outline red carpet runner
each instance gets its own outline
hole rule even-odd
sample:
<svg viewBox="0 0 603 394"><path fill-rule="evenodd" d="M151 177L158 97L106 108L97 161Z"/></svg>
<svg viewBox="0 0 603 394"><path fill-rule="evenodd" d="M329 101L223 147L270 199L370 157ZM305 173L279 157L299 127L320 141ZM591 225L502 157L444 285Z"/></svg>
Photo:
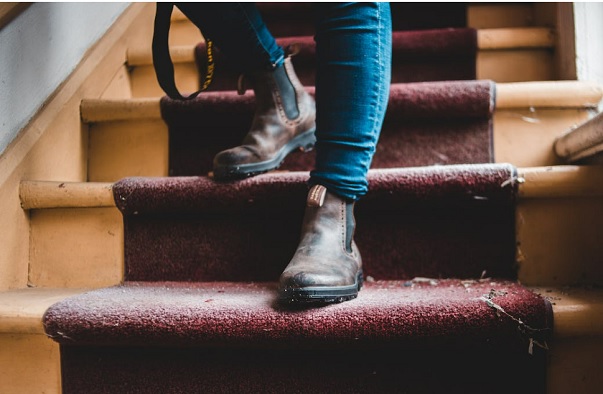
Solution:
<svg viewBox="0 0 603 394"><path fill-rule="evenodd" d="M434 280L430 281L383 281L367 284L359 299L323 308L304 310L283 310L274 304L275 288L274 283L210 283L198 284L129 282L123 286L100 290L57 304L45 316L46 332L62 344L64 393L179 392L223 392L240 393L329 392L344 393L367 392L461 392L518 393L541 392L543 387L543 354L538 345L544 341L551 325L550 311L541 298L511 282L487 280L477 281Z"/></svg>
<svg viewBox="0 0 603 394"><path fill-rule="evenodd" d="M469 163L485 163L494 161L493 152L492 119L495 97L495 85L490 81L456 81L452 82L431 82L407 84L392 84L390 90L390 99L383 129L372 164L372 168L386 168ZM212 170L213 156L220 151L239 144L248 130L253 114L254 93L239 96L234 92L212 92L200 95L197 99L185 102L172 100L166 97L161 100L162 115L169 128L169 167L171 176L194 175L205 175ZM314 153L293 152L285 161L279 169L288 171L310 170L314 162Z"/></svg>
<svg viewBox="0 0 603 394"><path fill-rule="evenodd" d="M458 80L475 80L476 73L477 33L475 29L447 29L412 31L394 31L392 39L393 53L392 83L435 81ZM315 44L312 36L277 38L277 43L289 53L295 53L292 59L297 75L304 86L315 86ZM221 56L218 49L214 55L215 73L210 90L237 90L238 73L227 64ZM195 52L196 63L202 76L207 68L207 53L205 44L201 43L196 47Z"/></svg>
<svg viewBox="0 0 603 394"><path fill-rule="evenodd" d="M545 391L546 353L542 348L553 327L550 303L516 283L515 250L516 169L508 164L492 164L492 115L495 100L494 85L489 81L442 81L446 79L475 79L475 61L466 69L458 67L475 47L475 31L454 28L443 39L444 27L465 28L465 5L460 3L393 3L395 38L394 81L391 98L380 143L371 169L369 194L357 204L357 242L363 255L366 283L357 300L306 310L287 309L275 303L277 279L296 247L307 188L305 183L314 155L293 153L280 168L288 172L266 174L240 182L216 183L207 177L214 153L239 143L247 129L253 112L253 95L238 96L233 92L211 92L185 104L162 98L161 106L170 134L170 178L126 178L113 186L115 201L124 218L125 282L120 286L97 290L56 303L44 315L46 333L61 344L62 393L451 393L536 393ZM273 32L280 37L312 36L307 7L300 3L268 3L260 5ZM301 52L295 59L305 79L312 79L313 45L309 37L301 37ZM229 81L218 81L216 88L230 88Z"/></svg>
<svg viewBox="0 0 603 394"><path fill-rule="evenodd" d="M127 280L210 281L276 281L291 257L297 244L306 193L307 173L279 173L264 175L238 182L218 183L204 177L130 178L117 183L113 189L117 205L124 215L126 274ZM379 279L408 279L417 276L477 278L485 269L490 276L514 278L515 228L514 223L515 197L514 168L507 165L462 165L407 169L373 170L369 173L370 193L357 204L357 227L356 240L363 256L366 274Z"/></svg>

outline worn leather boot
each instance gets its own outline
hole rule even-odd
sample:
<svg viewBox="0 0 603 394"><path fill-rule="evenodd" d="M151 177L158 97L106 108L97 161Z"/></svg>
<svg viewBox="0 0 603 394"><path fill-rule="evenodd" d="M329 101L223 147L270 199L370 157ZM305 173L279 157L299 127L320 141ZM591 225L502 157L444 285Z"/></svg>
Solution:
<svg viewBox="0 0 603 394"><path fill-rule="evenodd" d="M340 302L356 298L363 282L361 256L353 240L355 221L353 213L354 203L345 200L331 193L322 185L314 185L308 195L305 214L302 226L301 239L295 255L280 277L279 301L286 303L302 304L307 303L329 303Z"/></svg>
<svg viewBox="0 0 603 394"><path fill-rule="evenodd" d="M238 179L257 175L278 168L286 156L295 149L311 150L315 142L315 101L304 89L295 73L290 58L286 57L283 65L272 71L263 71L244 76L244 79L239 81L239 94L244 94L245 90L241 87L241 83L248 80L252 84L256 101L256 109L251 128L241 145L218 153L214 159L214 178L218 180Z"/></svg>

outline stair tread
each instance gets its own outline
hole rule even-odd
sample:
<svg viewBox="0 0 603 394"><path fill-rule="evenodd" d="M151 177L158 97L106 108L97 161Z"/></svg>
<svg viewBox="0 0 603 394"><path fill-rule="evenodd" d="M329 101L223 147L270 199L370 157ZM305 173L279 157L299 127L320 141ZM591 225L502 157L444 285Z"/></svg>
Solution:
<svg viewBox="0 0 603 394"><path fill-rule="evenodd" d="M478 50L509 49L542 48L552 48L554 44L554 29L546 27L517 27L513 28L498 28L492 29L446 28L430 30L406 31L398 31L393 33L395 37L400 37L400 45L409 45L401 39L415 35L425 36L431 39L422 44L422 49L428 53L432 52L432 48L443 49L445 53L453 53L465 47L459 45L457 49L452 45L442 48L442 44L432 41L439 36L452 30L460 33L471 30L476 32L476 44ZM152 54L150 48L140 47L129 48L127 55L127 62L130 67L152 65ZM174 64L195 62L195 49L198 45L190 45L178 45L170 47L170 53ZM298 41L313 41L312 36L296 36L294 37L277 37L277 43L285 47ZM405 50L416 54L417 48L409 47ZM403 48L394 48L394 52Z"/></svg>
<svg viewBox="0 0 603 394"><path fill-rule="evenodd" d="M497 110L512 108L548 107L557 108L595 108L603 97L603 87L596 83L581 81L545 81L541 82L495 83L497 95L495 105ZM86 98L82 100L81 107L82 120L86 123L104 122L133 119L161 119L160 103L161 97L152 98L98 99ZM432 87L446 86L444 82L411 83L419 88L425 84ZM225 93L208 92L199 97L207 96L217 100ZM406 84L400 84L399 89L403 89ZM469 81L457 81L461 83L472 83ZM226 97L237 93L226 93Z"/></svg>
<svg viewBox="0 0 603 394"><path fill-rule="evenodd" d="M464 281L452 280L378 281L367 283L356 300L317 309L293 310L275 304L275 283L200 283L192 284L127 282L121 286L93 291L55 304L45 314L44 323L49 336L63 344L142 345L151 342L155 345L198 345L281 346L302 347L316 345L362 346L369 343L410 347L441 345L468 346L493 341L501 335L511 335L507 345L516 346L516 328L532 326L532 338L544 341L551 324L544 300L516 283L496 280ZM503 309L508 315L500 316L490 301Z"/></svg>
<svg viewBox="0 0 603 394"><path fill-rule="evenodd" d="M25 289L17 289L0 292L0 333L25 334L39 334L43 333L42 317L44 313L51 305L70 297L81 294L87 289L44 288L27 288Z"/></svg>
<svg viewBox="0 0 603 394"><path fill-rule="evenodd" d="M112 188L117 206L125 215L155 213L195 212L199 213L253 211L260 209L275 209L279 211L287 211L303 205L305 194L308 172L274 172L234 182L217 182L207 177L130 177L115 183ZM511 175L516 171L512 164L474 164L385 169L371 169L368 174L369 192L359 204L363 206L383 209L415 203L436 204L440 202L455 203L474 200L474 196L480 196L494 204L508 204L512 202L513 189L517 184Z"/></svg>
<svg viewBox="0 0 603 394"><path fill-rule="evenodd" d="M554 338L591 337L603 337L603 289L595 287L569 286L558 287L532 286L526 288L547 299L551 302L554 315L554 327L553 332ZM42 319L47 309L56 303L75 296L79 296L95 290L91 289L43 288L11 289L0 293L0 333L27 334L44 334ZM430 278L416 278L408 281L390 281L381 283L398 283L406 288L414 284L430 284ZM193 288L217 286L215 282L203 284L191 284ZM262 283L267 288L272 289L276 288L276 283ZM466 285L471 286L475 281L466 281ZM171 285L182 286L182 284L168 283ZM155 284L165 286L167 283ZM364 294L362 289L359 298Z"/></svg>
<svg viewBox="0 0 603 394"><path fill-rule="evenodd" d="M557 198L603 196L603 168L595 166L560 165L542 167L518 168L518 195L519 199L540 198ZM113 194L113 183L95 182L32 181L21 181L20 192L21 205L23 209L72 208L112 207L116 206ZM202 183L204 178L195 176L188 180ZM147 180L152 178L130 178L131 179ZM301 174L291 174L295 177ZM413 171L410 167L406 171ZM158 180L157 176L152 179ZM190 177L180 177L185 179ZM210 182L210 178L205 181Z"/></svg>

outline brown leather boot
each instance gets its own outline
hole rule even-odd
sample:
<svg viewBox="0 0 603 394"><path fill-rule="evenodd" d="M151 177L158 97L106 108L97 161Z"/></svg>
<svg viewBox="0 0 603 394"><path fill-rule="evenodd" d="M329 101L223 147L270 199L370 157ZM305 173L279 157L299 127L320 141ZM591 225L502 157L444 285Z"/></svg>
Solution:
<svg viewBox="0 0 603 394"><path fill-rule="evenodd" d="M300 242L295 255L280 277L279 300L285 303L329 303L346 301L355 298L362 285L362 262L360 254L353 239L355 224L353 212L354 204L328 192L324 186L314 185L308 195Z"/></svg>
<svg viewBox="0 0 603 394"><path fill-rule="evenodd" d="M252 84L256 100L256 109L251 128L240 146L223 151L217 154L214 159L214 178L218 180L238 179L252 176L278 168L286 156L296 149L311 150L315 142L315 101L304 89L295 73L289 56L283 65L272 71L263 71L244 76ZM243 94L244 90L239 86L239 93Z"/></svg>

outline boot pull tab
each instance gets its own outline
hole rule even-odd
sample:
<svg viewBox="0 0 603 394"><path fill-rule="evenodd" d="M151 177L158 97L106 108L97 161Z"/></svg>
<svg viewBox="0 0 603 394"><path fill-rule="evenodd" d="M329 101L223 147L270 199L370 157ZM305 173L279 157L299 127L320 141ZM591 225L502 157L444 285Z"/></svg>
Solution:
<svg viewBox="0 0 603 394"><path fill-rule="evenodd" d="M321 185L314 185L310 190L307 199L307 206L312 207L321 207L323 204L326 196L327 188Z"/></svg>

